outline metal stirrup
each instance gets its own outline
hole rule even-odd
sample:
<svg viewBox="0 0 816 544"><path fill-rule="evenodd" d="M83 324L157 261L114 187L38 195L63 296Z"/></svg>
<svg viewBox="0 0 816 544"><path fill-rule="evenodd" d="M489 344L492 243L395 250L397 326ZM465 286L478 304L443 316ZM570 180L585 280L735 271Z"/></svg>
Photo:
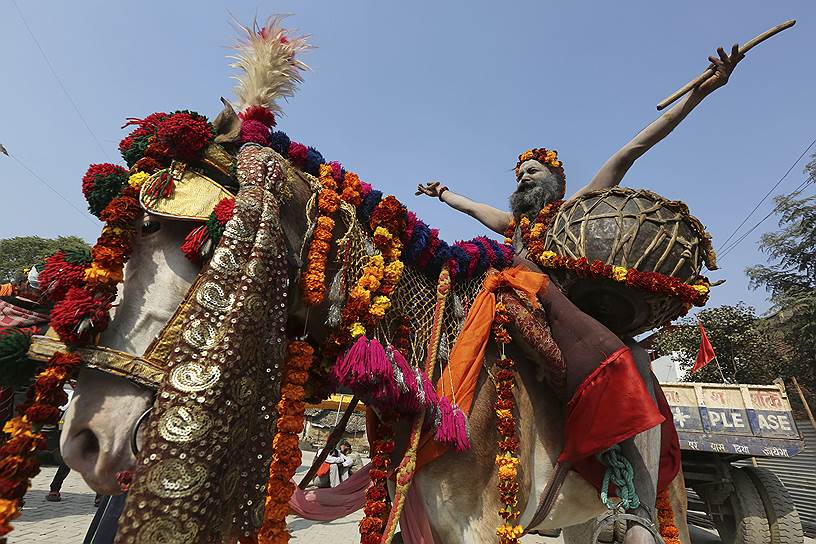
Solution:
<svg viewBox="0 0 816 544"><path fill-rule="evenodd" d="M622 519L636 523L647 529L654 538L657 544L666 544L652 520L635 514L622 513L617 509L607 512L601 520L599 520L592 539L591 544L597 544L601 532L606 525L613 523L618 519Z"/></svg>

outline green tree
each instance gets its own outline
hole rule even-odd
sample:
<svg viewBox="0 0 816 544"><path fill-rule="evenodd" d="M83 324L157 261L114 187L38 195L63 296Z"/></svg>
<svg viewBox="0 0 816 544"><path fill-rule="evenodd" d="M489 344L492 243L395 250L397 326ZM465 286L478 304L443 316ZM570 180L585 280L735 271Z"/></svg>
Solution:
<svg viewBox="0 0 816 544"><path fill-rule="evenodd" d="M733 383L768 384L780 376L787 360L787 355L782 345L773 339L769 339L762 331L762 320L755 314L755 310L742 302L735 306L722 306L702 310L698 315L706 331L726 380ZM695 374L690 373L701 343L701 335L695 318L684 318L678 325L666 329L657 335L652 344L658 355L669 355L679 362L682 369L689 371L686 380L701 382L723 382L715 361Z"/></svg>
<svg viewBox="0 0 816 544"><path fill-rule="evenodd" d="M763 287L769 292L773 313L766 321L766 332L785 343L790 353L790 366L784 373L795 377L812 392L816 392L816 311L816 196L801 197L797 194L776 197L776 212L779 217L779 230L764 234L759 241L759 249L768 256L768 264L749 267L746 271L752 288ZM816 153L806 169L811 183L816 182Z"/></svg>
<svg viewBox="0 0 816 544"><path fill-rule="evenodd" d="M55 239L50 239L33 236L26 236L4 239L0 239L0 283L12 282L20 278L24 269L36 264L59 250L90 250L89 244L77 236L61 236Z"/></svg>

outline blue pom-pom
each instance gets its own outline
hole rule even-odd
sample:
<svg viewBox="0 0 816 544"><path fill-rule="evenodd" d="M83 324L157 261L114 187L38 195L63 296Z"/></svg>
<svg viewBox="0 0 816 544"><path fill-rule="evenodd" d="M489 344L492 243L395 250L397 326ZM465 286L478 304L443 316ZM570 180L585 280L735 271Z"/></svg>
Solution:
<svg viewBox="0 0 816 544"><path fill-rule="evenodd" d="M409 263L416 263L423 251L430 241L431 232L429 227L424 222L418 221L414 228L412 238L406 252Z"/></svg>
<svg viewBox="0 0 816 544"><path fill-rule="evenodd" d="M359 217L367 224L373 211L382 199L382 192L377 190L372 190L364 199L358 210Z"/></svg>
<svg viewBox="0 0 816 544"><path fill-rule="evenodd" d="M452 257L450 246L444 241L440 239L440 243L428 264L428 267L431 273L435 275L439 273L444 265Z"/></svg>
<svg viewBox="0 0 816 544"><path fill-rule="evenodd" d="M468 272L468 267L470 259L466 251L462 248L456 245L455 245L450 248L452 256L456 260L458 267L458 272L455 279L461 280L466 279Z"/></svg>
<svg viewBox="0 0 816 544"><path fill-rule="evenodd" d="M325 162L322 154L313 147L309 147L307 152L303 170L314 176L319 176L319 166Z"/></svg>
<svg viewBox="0 0 816 544"><path fill-rule="evenodd" d="M478 249L479 253L478 263L475 270L476 274L480 274L486 272L490 265L489 255L486 249L484 240L477 238L470 241L475 244Z"/></svg>
<svg viewBox="0 0 816 544"><path fill-rule="evenodd" d="M282 131L272 131L270 134L268 139L270 148L271 148L286 158L288 158L289 147L291 142L289 137Z"/></svg>

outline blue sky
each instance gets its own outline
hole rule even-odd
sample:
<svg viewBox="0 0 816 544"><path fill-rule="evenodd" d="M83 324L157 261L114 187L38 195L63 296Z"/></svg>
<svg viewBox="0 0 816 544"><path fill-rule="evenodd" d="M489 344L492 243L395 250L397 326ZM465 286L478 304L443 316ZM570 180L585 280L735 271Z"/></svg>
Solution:
<svg viewBox="0 0 816 544"><path fill-rule="evenodd" d="M654 104L705 68L707 56L718 46L741 42L788 18L797 18L797 26L753 50L726 86L707 99L672 135L635 164L623 185L650 189L670 198L683 200L707 226L718 247L815 136L813 93L816 73L812 70L816 5L809 1L665 4L654 2L510 2L443 2L206 2L101 2L16 1L47 56L100 145L94 139L52 75L11 0L0 0L0 42L4 55L0 103L0 143L80 209L86 208L79 184L88 163L120 160L116 149L124 119L161 110L193 109L212 117L220 110L219 96L232 98L231 70L225 57L234 37L228 16L244 21L274 13L292 13L287 25L310 35L316 48L303 58L312 68L297 95L287 103L279 126L294 139L318 148L327 159L336 159L385 192L394 194L452 241L485 232L477 223L433 200L412 196L416 183L438 178L458 192L503 208L513 187L512 169L517 153L535 145L556 148L565 163L569 194L586 183L608 157L657 115ZM0 236L76 234L92 242L102 226L88 214L83 217L8 157L0 156L0 185L3 191ZM773 217L725 258L710 278L728 280L713 292L711 305L744 301L765 310L765 292L749 292L743 268L765 260L755 246L758 235L776 226ZM804 179L802 162L776 191L790 191ZM767 201L747 224L752 225L772 208Z"/></svg>

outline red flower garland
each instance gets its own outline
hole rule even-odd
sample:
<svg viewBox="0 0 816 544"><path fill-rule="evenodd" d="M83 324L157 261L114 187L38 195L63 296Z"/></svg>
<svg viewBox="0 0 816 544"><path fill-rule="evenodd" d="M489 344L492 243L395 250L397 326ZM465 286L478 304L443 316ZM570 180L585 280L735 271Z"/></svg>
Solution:
<svg viewBox="0 0 816 544"><path fill-rule="evenodd" d="M373 442L372 449L371 467L369 474L371 481L371 485L366 492L366 504L364 510L365 516L359 523L359 529L361 537L360 544L380 544L388 515L387 494L387 482L390 463L390 456L395 446L394 442L391 436L392 431L388 426L380 422L378 424L377 435L381 437Z"/></svg>
<svg viewBox="0 0 816 544"><path fill-rule="evenodd" d="M17 416L6 423L3 430L9 437L0 447L0 538L13 530L10 522L19 516L20 502L30 485L30 479L39 473L39 466L36 456L38 451L45 449L46 441L40 430L42 425L58 423L60 415L59 407L68 399L62 388L74 370L82 362L76 354L56 352L50 359L46 368L36 378L28 393L31 403L20 407L23 414Z"/></svg>
<svg viewBox="0 0 816 544"><path fill-rule="evenodd" d="M290 539L286 526L285 518L289 511L288 503L295 489L292 479L301 462L301 452L299 446L299 434L303 431L305 406L303 386L308 378L308 370L312 363L314 351L309 343L299 340L289 342L288 355L285 365L285 375L282 381L281 399L278 404L278 417L276 431L273 441L273 457L270 466L270 478L268 482L266 504L264 521L256 540L262 544L286 544Z"/></svg>
<svg viewBox="0 0 816 544"><path fill-rule="evenodd" d="M597 260L590 262L585 256L577 259L558 255L545 249L544 242L547 232L564 200L558 200L548 204L540 211L533 225L523 216L520 222L522 238L532 260L544 268L567 270L572 270L582 277L602 278L624 283L630 287L640 289L649 293L675 298L687 306L705 306L709 295L708 281L701 277L696 284L688 284L674 277L654 272L646 272L609 265ZM516 226L516 220L512 220L505 234L505 244L511 245Z"/></svg>
<svg viewBox="0 0 816 544"><path fill-rule="evenodd" d="M499 437L496 461L498 472L498 488L502 506L498 513L505 522L496 529L500 544L517 544L523 533L522 527L516 523L521 513L517 508L519 484L517 480L519 440L516 436L517 426L514 413L516 407L513 393L514 383L514 361L504 355L504 346L512 341L506 326L511 321L506 308L500 301L496 306L496 310L492 329L495 342L501 347L502 354L496 364L499 369L493 377L497 393L497 399L495 404L496 424Z"/></svg>

